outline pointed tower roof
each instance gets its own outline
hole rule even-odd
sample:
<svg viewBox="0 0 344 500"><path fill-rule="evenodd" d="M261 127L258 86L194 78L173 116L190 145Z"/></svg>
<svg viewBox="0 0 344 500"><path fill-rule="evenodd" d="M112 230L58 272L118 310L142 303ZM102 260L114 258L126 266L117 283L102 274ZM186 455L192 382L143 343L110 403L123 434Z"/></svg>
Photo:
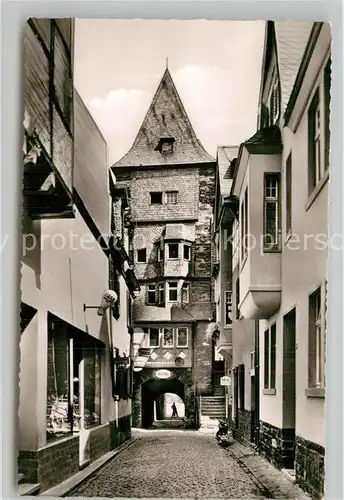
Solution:
<svg viewBox="0 0 344 500"><path fill-rule="evenodd" d="M112 166L116 167L128 167L169 165L216 162L214 158L206 152L196 135L174 84L167 67L142 124L131 148L122 158Z"/></svg>

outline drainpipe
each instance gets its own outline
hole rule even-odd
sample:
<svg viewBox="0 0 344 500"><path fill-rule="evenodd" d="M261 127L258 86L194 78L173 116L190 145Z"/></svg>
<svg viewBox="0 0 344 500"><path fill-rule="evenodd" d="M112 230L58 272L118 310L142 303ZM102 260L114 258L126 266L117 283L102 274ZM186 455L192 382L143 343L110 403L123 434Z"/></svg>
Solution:
<svg viewBox="0 0 344 500"><path fill-rule="evenodd" d="M199 414L197 400L197 388L196 375L195 358L196 360L195 351L195 342L196 326L196 322L192 321L191 327L192 333L192 375L194 390L194 403L196 424L198 427L199 421Z"/></svg>
<svg viewBox="0 0 344 500"><path fill-rule="evenodd" d="M260 370L259 347L259 319L256 319L255 322L255 443L256 449L259 449L260 433Z"/></svg>

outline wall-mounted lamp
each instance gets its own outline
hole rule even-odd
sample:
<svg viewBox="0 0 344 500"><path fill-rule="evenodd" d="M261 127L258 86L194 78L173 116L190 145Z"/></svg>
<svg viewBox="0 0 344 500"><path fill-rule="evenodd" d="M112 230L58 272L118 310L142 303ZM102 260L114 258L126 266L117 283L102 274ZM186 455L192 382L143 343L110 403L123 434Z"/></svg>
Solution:
<svg viewBox="0 0 344 500"><path fill-rule="evenodd" d="M88 306L85 304L83 304L83 308L84 312L88 309L97 309L97 312L98 316L102 316L108 308L114 306L118 299L117 293L112 290L106 290L103 294L101 300L101 302L100 306Z"/></svg>

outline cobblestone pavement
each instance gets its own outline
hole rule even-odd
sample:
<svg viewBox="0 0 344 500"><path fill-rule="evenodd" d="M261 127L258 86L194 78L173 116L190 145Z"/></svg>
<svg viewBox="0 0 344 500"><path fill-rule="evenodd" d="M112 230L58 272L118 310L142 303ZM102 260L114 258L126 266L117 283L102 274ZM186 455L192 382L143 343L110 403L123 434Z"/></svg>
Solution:
<svg viewBox="0 0 344 500"><path fill-rule="evenodd" d="M128 448L90 477L68 496L79 497L174 498L201 498L254 499L275 498L269 495L264 486L243 464L242 460L236 458L236 454L240 455L241 448L234 450L235 454L219 446L212 435L204 435L194 431L162 430L134 431L135 442ZM296 495L291 484L286 480L289 486L285 492L287 496L280 496L276 498L304 498ZM275 490L279 490L274 484Z"/></svg>

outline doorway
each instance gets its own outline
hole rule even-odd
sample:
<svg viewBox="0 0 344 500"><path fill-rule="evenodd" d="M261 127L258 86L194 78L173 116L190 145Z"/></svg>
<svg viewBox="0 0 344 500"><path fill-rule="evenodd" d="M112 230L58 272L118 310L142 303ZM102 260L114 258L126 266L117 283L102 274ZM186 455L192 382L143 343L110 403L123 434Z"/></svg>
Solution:
<svg viewBox="0 0 344 500"><path fill-rule="evenodd" d="M283 425L282 423L283 441L282 468L293 469L295 457L295 431L296 409L296 309L294 308L284 316L283 323Z"/></svg>

